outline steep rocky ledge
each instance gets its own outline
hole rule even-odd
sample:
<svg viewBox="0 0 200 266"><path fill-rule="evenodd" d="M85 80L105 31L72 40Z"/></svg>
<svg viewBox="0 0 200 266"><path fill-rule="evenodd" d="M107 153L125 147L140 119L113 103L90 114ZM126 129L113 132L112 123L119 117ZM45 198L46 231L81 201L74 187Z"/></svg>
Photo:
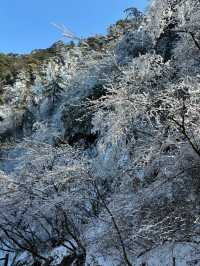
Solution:
<svg viewBox="0 0 200 266"><path fill-rule="evenodd" d="M107 36L96 36L83 40L78 44L66 44L59 42L45 50L35 50L29 55L0 55L0 136L1 140L0 163L0 211L0 258L8 255L8 266L124 266L175 266L200 265L199 249L200 233L200 203L199 199L200 183L200 150L199 135L200 113L199 107L200 65L200 1L190 0L153 0L146 16L134 8L126 10L127 18L118 22L110 27Z"/></svg>

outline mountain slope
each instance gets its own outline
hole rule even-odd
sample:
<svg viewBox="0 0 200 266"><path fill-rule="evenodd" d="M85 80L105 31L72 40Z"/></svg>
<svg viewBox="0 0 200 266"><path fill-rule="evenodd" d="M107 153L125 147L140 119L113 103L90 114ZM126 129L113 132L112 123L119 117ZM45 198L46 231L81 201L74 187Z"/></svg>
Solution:
<svg viewBox="0 0 200 266"><path fill-rule="evenodd" d="M1 140L1 156L0 167L1 195L0 240L2 255L9 254L10 265L65 265L116 266L120 265L181 266L199 264L199 175L200 165L199 126L200 112L199 108L200 44L199 25L200 1L190 0L154 0L148 12L145 16L134 8L127 10L128 17L109 28L108 36L98 36L84 40L78 45L67 46L60 42L45 51L37 51L24 57L12 56L3 56L3 70L0 76L1 83L0 130Z"/></svg>

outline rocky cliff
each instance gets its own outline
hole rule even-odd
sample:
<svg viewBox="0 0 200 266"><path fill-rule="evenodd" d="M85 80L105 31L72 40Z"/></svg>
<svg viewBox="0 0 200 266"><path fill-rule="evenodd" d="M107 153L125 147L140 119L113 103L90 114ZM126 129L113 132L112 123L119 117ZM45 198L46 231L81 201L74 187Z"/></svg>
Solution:
<svg viewBox="0 0 200 266"><path fill-rule="evenodd" d="M175 266L200 265L199 249L200 211L199 193L200 189L200 152L199 133L200 111L199 107L200 63L200 3L196 0L154 0L145 16L134 8L126 10L127 18L118 22L110 27L107 36L96 36L83 40L78 44L66 45L60 41L46 50L35 50L29 55L0 55L0 136L1 140L0 161L0 194L1 198L0 235L0 258L9 255L8 265L53 266L83 265L94 266Z"/></svg>

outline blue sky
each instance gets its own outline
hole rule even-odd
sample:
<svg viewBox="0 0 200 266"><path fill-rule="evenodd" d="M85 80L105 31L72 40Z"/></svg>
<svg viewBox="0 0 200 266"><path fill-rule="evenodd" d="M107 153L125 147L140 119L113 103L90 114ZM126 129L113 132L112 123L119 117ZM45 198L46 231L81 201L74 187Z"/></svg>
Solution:
<svg viewBox="0 0 200 266"><path fill-rule="evenodd" d="M147 0L67 0L1 0L0 9L0 33L1 37L0 46L0 52L9 53L7 52L27 53L36 48L47 48L53 43L61 38L61 34L50 24L53 22L59 24L64 24L79 36L81 37L90 36L96 34L104 34L108 25L113 23L123 16L123 10L129 7L134 6L141 10L144 10L147 4Z"/></svg>

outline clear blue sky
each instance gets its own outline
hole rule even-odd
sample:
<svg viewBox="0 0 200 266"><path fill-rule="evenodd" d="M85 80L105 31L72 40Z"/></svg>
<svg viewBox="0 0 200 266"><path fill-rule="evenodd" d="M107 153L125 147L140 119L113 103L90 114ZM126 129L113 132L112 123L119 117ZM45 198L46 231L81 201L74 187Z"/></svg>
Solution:
<svg viewBox="0 0 200 266"><path fill-rule="evenodd" d="M123 10L129 7L134 6L141 10L144 10L147 4L147 0L1 0L0 7L0 52L9 53L7 52L27 53L36 48L46 48L56 41L61 40L61 35L51 24L52 22L65 24L65 25L79 36L82 37L98 34L104 34L108 25L113 23L123 16Z"/></svg>

